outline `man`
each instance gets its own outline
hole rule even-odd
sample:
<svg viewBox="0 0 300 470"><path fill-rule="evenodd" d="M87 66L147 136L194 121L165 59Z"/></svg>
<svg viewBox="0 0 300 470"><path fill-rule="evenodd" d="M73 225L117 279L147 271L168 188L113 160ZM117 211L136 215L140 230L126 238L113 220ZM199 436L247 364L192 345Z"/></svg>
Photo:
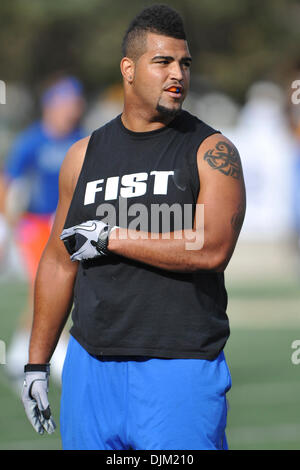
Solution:
<svg viewBox="0 0 300 470"><path fill-rule="evenodd" d="M7 356L7 369L11 377L15 379L23 378L24 356L28 350L32 320L33 300L33 286L40 258L49 237L52 223L58 200L58 180L60 167L67 151L70 146L84 136L84 132L79 126L84 104L81 83L74 77L60 74L49 79L43 88L41 99L41 118L32 124L18 135L6 159L0 181L0 209L3 214L0 221L6 233L2 240L2 248L6 243L5 238L9 238L12 230L23 263L28 281L28 299L24 311L21 315L15 332L11 341ZM61 371L61 361L58 357L57 350L53 370L58 381ZM61 343L63 354L65 349Z"/></svg>
<svg viewBox="0 0 300 470"><path fill-rule="evenodd" d="M226 449L226 393L230 387L230 376L223 352L229 333L223 273L232 255L244 217L245 195L241 165L237 150L227 138L181 109L189 86L191 58L181 18L167 6L155 5L144 10L134 19L124 37L121 67L124 85L124 109L121 115L71 147L63 163L60 175L60 199L51 235L39 267L35 293L35 311L30 348L29 362L26 366L23 400L28 417L38 432L53 432L55 427L47 397L50 358L74 301L73 324L63 375L61 428L63 449ZM163 230L164 218L152 218L157 206L174 210L168 230ZM205 209L204 226L201 209ZM193 219L187 217L193 208Z"/></svg>

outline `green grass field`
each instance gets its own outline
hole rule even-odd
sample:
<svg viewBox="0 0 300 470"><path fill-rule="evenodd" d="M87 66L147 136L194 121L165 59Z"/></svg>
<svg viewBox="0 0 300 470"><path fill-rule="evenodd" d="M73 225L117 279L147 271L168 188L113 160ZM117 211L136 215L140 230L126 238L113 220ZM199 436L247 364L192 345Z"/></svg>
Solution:
<svg viewBox="0 0 300 470"><path fill-rule="evenodd" d="M242 284L229 286L229 302L228 313L231 324L231 335L224 351L231 371L233 387L228 394L229 408L227 435L230 449L272 449L291 450L300 448L300 365L294 365L291 361L292 350L291 345L295 339L300 339L299 319L300 305L300 294L298 282L271 284L261 282L246 287ZM61 449L59 427L52 436L38 436L27 422L20 399L12 389L5 373L5 365L0 365L0 450L21 449ZM0 338L8 345L17 320L18 314L25 300L26 287L23 283L3 282L0 286L1 309ZM59 426L59 413L60 389L51 382L50 393L50 401L54 418Z"/></svg>

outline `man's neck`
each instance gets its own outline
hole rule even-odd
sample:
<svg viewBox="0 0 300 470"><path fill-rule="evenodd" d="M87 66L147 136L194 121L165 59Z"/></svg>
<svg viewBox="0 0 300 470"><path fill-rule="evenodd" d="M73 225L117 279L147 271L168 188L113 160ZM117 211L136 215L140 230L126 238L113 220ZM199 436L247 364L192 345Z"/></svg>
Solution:
<svg viewBox="0 0 300 470"><path fill-rule="evenodd" d="M121 117L123 125L128 129L134 132L148 132L156 130L166 126L175 118L173 117L164 117L157 113L157 115L151 115L142 111L136 109L134 110L129 110L124 107Z"/></svg>

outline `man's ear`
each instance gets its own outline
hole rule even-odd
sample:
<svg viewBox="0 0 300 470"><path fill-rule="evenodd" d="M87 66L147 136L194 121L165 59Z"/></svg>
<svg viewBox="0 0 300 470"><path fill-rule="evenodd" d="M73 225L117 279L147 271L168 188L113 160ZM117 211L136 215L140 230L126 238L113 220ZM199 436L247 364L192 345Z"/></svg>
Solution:
<svg viewBox="0 0 300 470"><path fill-rule="evenodd" d="M122 75L125 81L130 84L133 82L134 77L135 65L132 59L131 59L127 57L123 57L120 64L120 67Z"/></svg>

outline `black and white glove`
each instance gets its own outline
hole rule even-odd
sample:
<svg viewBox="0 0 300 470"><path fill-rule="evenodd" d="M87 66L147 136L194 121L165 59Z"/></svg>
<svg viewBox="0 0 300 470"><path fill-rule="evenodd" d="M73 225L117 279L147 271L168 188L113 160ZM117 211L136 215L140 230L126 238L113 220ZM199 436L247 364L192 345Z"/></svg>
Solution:
<svg viewBox="0 0 300 470"><path fill-rule="evenodd" d="M108 255L108 250L107 248L109 235L116 227L112 227L102 221L96 220L90 220L85 222L63 230L62 235L61 233L60 238L64 243L66 248L70 256L71 261L79 261L96 258L102 256Z"/></svg>
<svg viewBox="0 0 300 470"><path fill-rule="evenodd" d="M34 428L39 434L43 434L45 430L48 434L52 434L56 427L52 417L48 399L48 392L50 369L50 364L27 364L24 369L25 373L25 377L22 394L22 400L27 417Z"/></svg>

